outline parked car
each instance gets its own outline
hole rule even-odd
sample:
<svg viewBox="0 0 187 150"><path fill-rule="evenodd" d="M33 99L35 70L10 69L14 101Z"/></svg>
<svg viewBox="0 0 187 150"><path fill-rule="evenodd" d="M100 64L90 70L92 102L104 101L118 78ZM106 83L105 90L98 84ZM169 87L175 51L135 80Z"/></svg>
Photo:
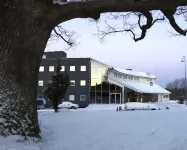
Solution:
<svg viewBox="0 0 187 150"><path fill-rule="evenodd" d="M118 110L126 110L124 111L132 110L130 111L137 110L159 110L159 106L158 108L155 104L147 103L133 102L130 102L123 104L119 106L118 105Z"/></svg>
<svg viewBox="0 0 187 150"><path fill-rule="evenodd" d="M62 102L63 103L58 105L58 106L61 110L61 108L76 109L80 107L78 106L80 105L69 102Z"/></svg>
<svg viewBox="0 0 187 150"><path fill-rule="evenodd" d="M46 108L47 105L45 99L43 98L37 98L37 109L42 109Z"/></svg>

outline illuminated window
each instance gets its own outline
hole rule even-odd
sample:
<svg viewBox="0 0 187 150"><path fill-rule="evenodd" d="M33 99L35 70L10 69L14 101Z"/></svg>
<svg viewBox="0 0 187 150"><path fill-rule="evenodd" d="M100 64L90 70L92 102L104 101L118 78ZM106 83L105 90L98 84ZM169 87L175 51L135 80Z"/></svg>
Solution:
<svg viewBox="0 0 187 150"><path fill-rule="evenodd" d="M54 66L49 66L49 72L54 72Z"/></svg>
<svg viewBox="0 0 187 150"><path fill-rule="evenodd" d="M75 66L70 66L70 71L75 71Z"/></svg>
<svg viewBox="0 0 187 150"><path fill-rule="evenodd" d="M75 80L70 80L70 86L75 86Z"/></svg>
<svg viewBox="0 0 187 150"><path fill-rule="evenodd" d="M65 66L61 66L61 70L59 71L65 71Z"/></svg>
<svg viewBox="0 0 187 150"><path fill-rule="evenodd" d="M82 71L86 71L86 66L81 66L80 69Z"/></svg>
<svg viewBox="0 0 187 150"><path fill-rule="evenodd" d="M86 80L81 80L80 83L81 86L86 86Z"/></svg>
<svg viewBox="0 0 187 150"><path fill-rule="evenodd" d="M43 81L41 80L38 81L38 86L43 86Z"/></svg>
<svg viewBox="0 0 187 150"><path fill-rule="evenodd" d="M44 72L44 66L40 66L39 71L40 72Z"/></svg>
<svg viewBox="0 0 187 150"><path fill-rule="evenodd" d="M74 101L75 99L75 95L69 95L69 101Z"/></svg>

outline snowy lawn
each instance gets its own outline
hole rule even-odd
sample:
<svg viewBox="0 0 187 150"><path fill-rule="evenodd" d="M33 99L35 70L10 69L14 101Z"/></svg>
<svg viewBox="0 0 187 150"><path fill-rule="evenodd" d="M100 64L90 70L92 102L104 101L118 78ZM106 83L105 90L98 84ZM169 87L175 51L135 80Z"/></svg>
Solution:
<svg viewBox="0 0 187 150"><path fill-rule="evenodd" d="M172 104L169 110L147 111L128 111L116 112L115 109L110 108L117 108L114 106L107 106L109 107L108 111L102 111L102 109L95 110L93 106L91 106L83 111L78 110L70 111L61 111L56 114L53 112L47 111L39 112L39 119L41 123L42 135L43 140L36 143L28 141L15 142L14 138L10 139L0 138L0 150L9 150L11 146L13 150L159 150L187 150L187 109L184 105ZM104 108L101 105L100 108ZM96 111L89 111L94 110Z"/></svg>

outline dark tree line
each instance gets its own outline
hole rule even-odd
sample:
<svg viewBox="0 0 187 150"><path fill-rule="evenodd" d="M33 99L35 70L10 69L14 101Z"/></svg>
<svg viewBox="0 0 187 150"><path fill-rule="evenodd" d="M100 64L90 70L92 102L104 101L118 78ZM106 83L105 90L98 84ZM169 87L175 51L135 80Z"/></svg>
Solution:
<svg viewBox="0 0 187 150"><path fill-rule="evenodd" d="M185 89L185 79L183 78L179 79L176 79L170 82L166 85L166 89L170 91L172 94L170 95L170 99L175 100L177 100L184 99Z"/></svg>

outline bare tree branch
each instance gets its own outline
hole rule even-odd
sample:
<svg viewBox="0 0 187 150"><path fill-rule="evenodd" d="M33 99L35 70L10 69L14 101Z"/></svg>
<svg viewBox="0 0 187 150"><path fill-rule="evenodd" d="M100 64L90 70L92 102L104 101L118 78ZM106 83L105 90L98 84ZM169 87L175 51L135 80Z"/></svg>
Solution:
<svg viewBox="0 0 187 150"><path fill-rule="evenodd" d="M65 29L60 25L56 26L53 30L51 34L51 36L49 40L50 41L52 41L62 39L68 46L69 47L65 50L72 48L74 48L80 43L77 43L77 38L75 38L75 35L76 33L72 31L69 31Z"/></svg>
<svg viewBox="0 0 187 150"><path fill-rule="evenodd" d="M167 10L162 10L163 14L166 16L170 23L170 24L175 30L176 31L182 35L186 36L187 30L185 30L181 29L177 23L176 22L174 16L175 11Z"/></svg>
<svg viewBox="0 0 187 150"><path fill-rule="evenodd" d="M65 41L68 45L74 45L72 44L74 43L70 42L64 38L61 34L56 31L56 29L54 29L54 31L56 34L57 35L60 37L61 37L61 39Z"/></svg>
<svg viewBox="0 0 187 150"><path fill-rule="evenodd" d="M131 13L123 14L119 16L118 14L114 15L112 15L114 19L117 19L122 18L123 22L124 20L124 24L123 28L114 27L110 25L109 24L106 20L105 22L107 26L106 29L106 31L102 31L98 29L98 36L99 36L101 41L103 41L106 35L110 35L114 33L125 32L130 32L134 41L136 42L143 39L146 36L147 30L151 28L155 23L159 21L163 21L165 19L163 15L161 16L163 17L159 18L154 19L151 12L147 11L143 11L145 12L137 13L139 12L133 13ZM131 17L132 16L137 16L138 18L138 19L137 23L131 24L128 23L127 18ZM134 30L136 28L137 28L138 26L141 31L141 35L138 37L137 38ZM144 18L146 19L146 21L142 26L142 23L141 23ZM154 11L153 13L155 13ZM158 16L160 17L160 15Z"/></svg>
<svg viewBox="0 0 187 150"><path fill-rule="evenodd" d="M137 14L136 15L141 13L139 20L133 26L133 30L136 25L141 29L141 33L140 37L138 37L134 38L132 38L136 41L138 41L142 39L146 36L147 30L151 28L156 22L159 22L164 20L163 14L158 17L154 18L155 11L156 12L160 10L162 11L167 9L171 9L171 8L175 10L178 9L178 10L175 15L179 15L183 14L187 21L186 9L187 1L187 0L151 0L81 0L83 1L77 0L71 0L67 2L60 2L50 8L50 11L52 8L52 12L45 16L48 18L46 19L51 21L56 20L61 21L57 23L59 23L76 18L92 18L96 20L100 19L100 14L104 13L111 12L111 18L116 19L123 18L125 26L124 28L120 29L116 29L114 33L122 31L123 32L134 32L136 31L131 30L131 25L126 22L127 18L133 14ZM170 23L175 30L182 35L186 35L186 31L181 29L176 23L174 17L172 17L172 15L167 14L167 16L166 16L170 22ZM146 19L145 24L142 25L142 18ZM121 12L127 12L124 16ZM108 34L112 34L112 27L110 33ZM71 15L69 15L69 12L71 12ZM58 0L53 0L56 1L60 1ZM133 37L134 37L135 33L133 35Z"/></svg>

